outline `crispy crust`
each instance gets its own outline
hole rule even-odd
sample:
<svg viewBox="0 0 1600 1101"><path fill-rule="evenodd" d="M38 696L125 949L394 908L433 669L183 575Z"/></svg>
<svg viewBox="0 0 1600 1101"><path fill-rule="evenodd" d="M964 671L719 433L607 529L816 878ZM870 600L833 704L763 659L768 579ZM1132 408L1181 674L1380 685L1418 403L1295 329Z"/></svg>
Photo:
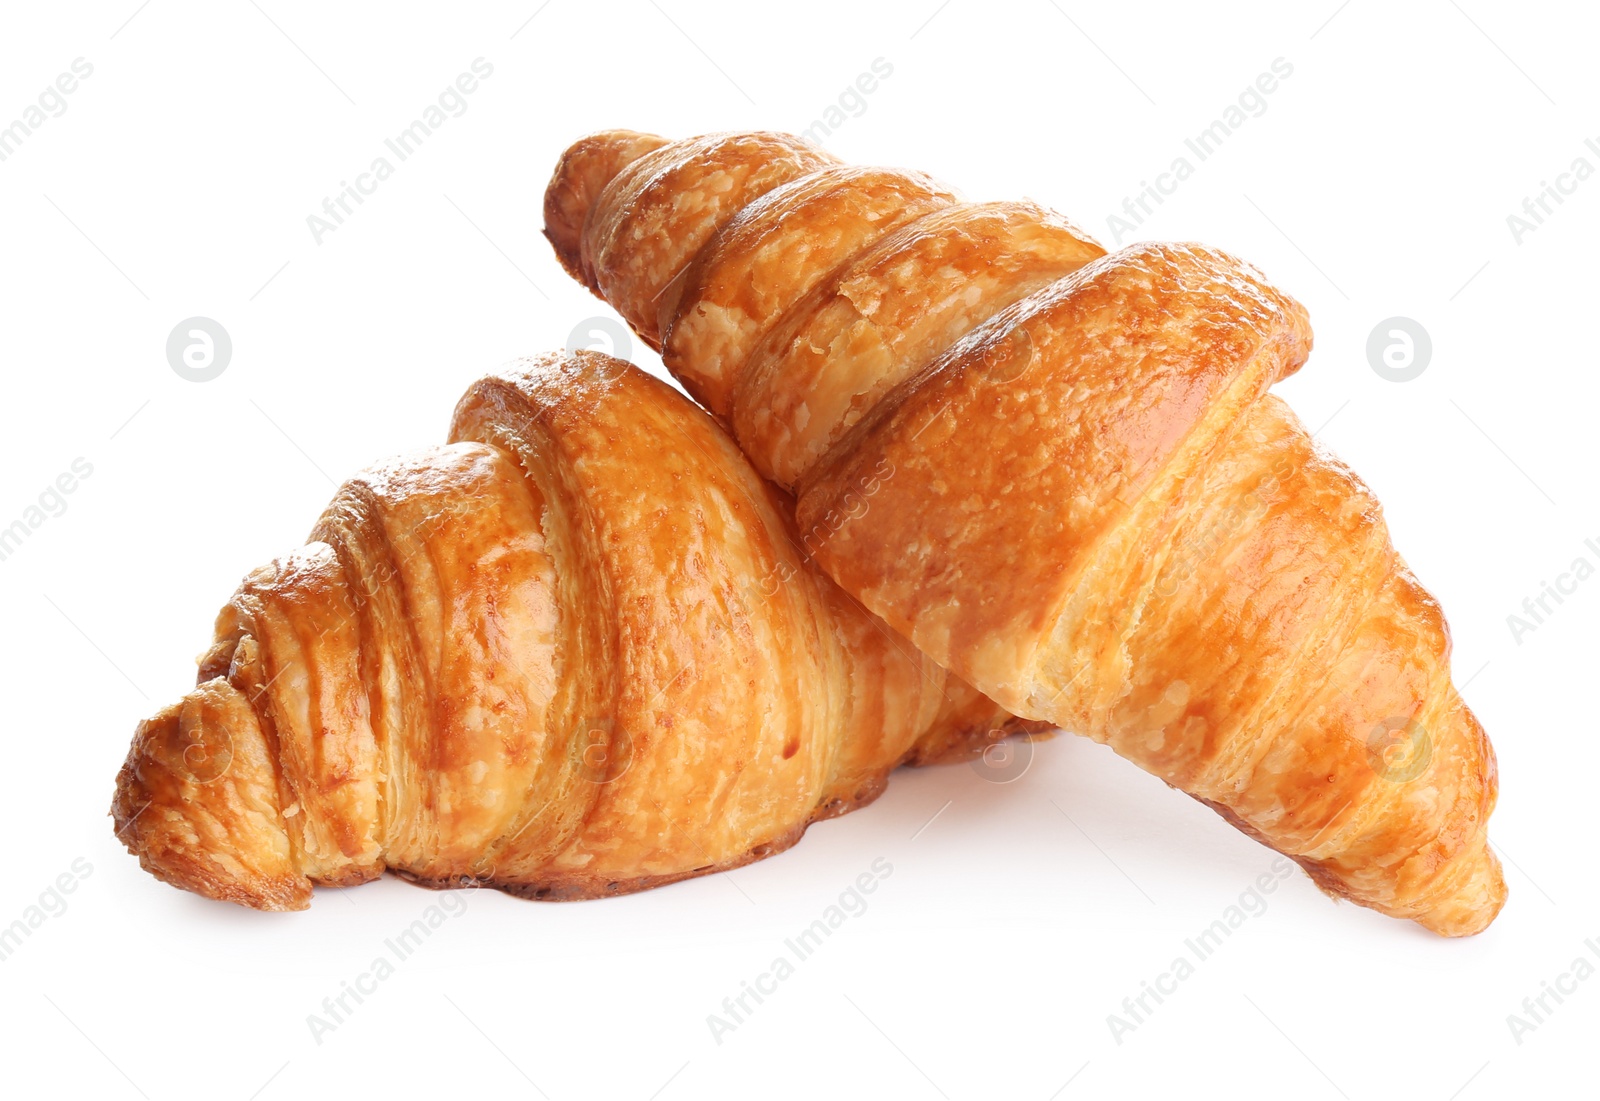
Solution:
<svg viewBox="0 0 1600 1101"><path fill-rule="evenodd" d="M547 190L544 206L545 235L563 268L575 279L594 290L581 265L581 243L586 221L600 193L615 175L634 161L666 142L657 136L622 130L615 130L596 134L570 148L558 164L555 174L561 185Z"/></svg>
<svg viewBox="0 0 1600 1101"><path fill-rule="evenodd" d="M887 789L893 767L867 779L850 794L836 796L817 808L807 822L774 840L766 841L727 861L672 874L615 879L599 879L577 875L543 879L528 883L511 883L488 877L423 878L399 869L394 874L418 886L434 890L489 888L520 898L536 901L581 901L625 895L732 870L775 856L796 845L812 824L850 814L875 802ZM971 761L1000 738L1053 734L1050 724L1009 716L997 726L984 724L962 731L953 731L948 740L935 748L913 747L899 766L918 767Z"/></svg>
<svg viewBox="0 0 1600 1101"><path fill-rule="evenodd" d="M450 444L375 465L343 486L303 547L250 574L218 618L195 691L140 726L118 780L112 811L118 835L153 875L185 890L266 910L305 909L315 885L358 885L389 871L425 886L492 886L523 897L575 900L631 892L746 864L792 846L810 822L845 813L877 798L895 764L960 758L1025 724L897 639L811 564L790 523L790 499L762 481L711 419L667 386L620 360L583 352L521 361L474 386L457 407Z"/></svg>
<svg viewBox="0 0 1600 1101"><path fill-rule="evenodd" d="M799 537L833 579L927 654L1012 711L1090 735L1298 861L1324 890L1452 936L1483 930L1503 905L1506 886L1484 832L1498 792L1493 748L1450 682L1448 631L1439 608L1394 552L1377 502L1354 474L1324 453L1268 388L1306 362L1312 337L1305 309L1238 258L1194 244L1139 244L1108 256L1067 222L1030 204L949 204L877 233L852 221L855 212L881 208L895 175L829 166L796 176L755 203L701 202L763 172L773 136L723 134L662 144L650 157L693 171L638 172L597 195L581 249L603 295L637 327L668 333L666 364L724 420L759 470L796 493ZM829 271L802 259L791 276L775 258L825 256Z"/></svg>

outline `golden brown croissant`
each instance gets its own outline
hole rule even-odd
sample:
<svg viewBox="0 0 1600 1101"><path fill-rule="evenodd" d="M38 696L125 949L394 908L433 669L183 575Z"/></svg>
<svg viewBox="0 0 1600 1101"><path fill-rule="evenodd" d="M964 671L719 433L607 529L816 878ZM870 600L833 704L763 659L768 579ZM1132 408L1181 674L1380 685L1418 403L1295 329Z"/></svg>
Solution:
<svg viewBox="0 0 1600 1101"><path fill-rule="evenodd" d="M1436 604L1392 550L1376 499L1351 472L1317 447L1269 386L1304 363L1312 341L1305 310L1236 258L1198 246L1143 244L1110 255L1064 220L1029 203L966 204L916 173L847 167L800 139L774 133L722 134L675 142L618 130L580 141L564 155L545 196L546 232L564 266L612 304L732 433L760 471L795 492L806 546L835 580L927 653L1011 710L1086 734L1210 805L1241 829L1296 859L1324 890L1449 935L1477 933L1499 912L1506 888L1484 833L1498 787L1492 747L1450 682L1448 630ZM868 496L861 480L875 470L892 470Z"/></svg>
<svg viewBox="0 0 1600 1101"><path fill-rule="evenodd" d="M304 546L250 575L218 618L215 643L201 659L198 688L138 727L112 806L117 833L155 876L201 894L265 909L304 909L314 884L357 884L391 870L429 886L484 884L534 898L582 898L629 892L743 864L789 847L812 821L850 811L877 796L895 764L957 757L1024 726L901 640L807 562L794 543L788 500L760 479L712 419L664 384L620 360L583 352L524 361L473 386L455 410L450 444L372 467L342 487Z"/></svg>

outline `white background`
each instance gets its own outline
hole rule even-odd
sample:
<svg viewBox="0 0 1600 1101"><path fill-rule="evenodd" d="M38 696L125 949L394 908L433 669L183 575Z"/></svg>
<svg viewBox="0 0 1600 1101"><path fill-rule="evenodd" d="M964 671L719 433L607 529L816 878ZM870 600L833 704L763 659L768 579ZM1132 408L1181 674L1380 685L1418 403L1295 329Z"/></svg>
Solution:
<svg viewBox="0 0 1600 1101"><path fill-rule="evenodd" d="M1591 1091L1600 981L1587 981L1519 1044L1506 1021L1600 936L1594 864L1598 579L1589 580L1535 631L1515 639L1506 619L1600 537L1594 487L1598 177L1518 243L1505 219L1600 137L1599 22L1582 4L1283 4L809 3L785 15L760 4L508 2L447 14L418 6L124 0L69 16L59 5L8 5L0 35L0 126L19 115L79 56L95 71L0 168L1 527L82 456L94 472L0 569L0 657L7 707L0 926L17 918L79 858L93 871L0 968L0 1089L13 1096L193 1098L461 1094L570 1097L838 1096L1080 1098L1160 1095L1473 1098ZM563 345L578 324L609 312L564 278L540 235L539 198L558 153L580 134L618 125L678 136L722 128L804 129L880 56L894 72L825 143L843 159L921 167L976 198L1036 198L1114 244L1106 219L1281 56L1294 73L1135 235L1202 240L1248 257L1311 308L1318 350L1281 393L1383 499L1396 544L1450 615L1457 682L1493 737L1503 785L1490 836L1506 861L1511 901L1487 934L1455 942L1323 897L1298 873L1120 1045L1106 1023L1271 864L1272 854L1099 746L1068 736L1043 744L1017 783L987 783L966 766L902 774L869 810L817 827L794 851L747 869L620 900L552 906L481 892L319 1045L306 1022L437 897L395 880L318 895L309 913L263 916L159 885L114 841L105 809L135 722L185 691L214 613L247 570L298 544L338 482L377 457L441 439L455 398L473 378L513 356ZM320 245L305 221L480 56L495 67L468 104ZM878 857L894 868L871 902L719 1045L707 1020ZM172 327L195 314L218 319L233 336L232 364L209 384L180 380L163 354ZM1419 379L1397 385L1367 365L1368 332L1398 314L1431 332L1434 358Z"/></svg>

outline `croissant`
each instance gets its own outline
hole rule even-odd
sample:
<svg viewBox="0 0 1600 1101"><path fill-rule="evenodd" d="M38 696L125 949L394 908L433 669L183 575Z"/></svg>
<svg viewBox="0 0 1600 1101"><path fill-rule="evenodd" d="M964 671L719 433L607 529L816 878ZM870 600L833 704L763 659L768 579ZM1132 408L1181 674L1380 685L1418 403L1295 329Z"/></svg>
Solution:
<svg viewBox="0 0 1600 1101"><path fill-rule="evenodd" d="M428 886L489 885L533 899L586 898L625 893L742 865L793 845L810 822L848 812L878 796L893 766L967 756L1004 734L1043 726L1014 719L900 639L805 560L795 543L788 500L760 479L712 419L662 382L597 352L527 359L472 386L455 411L449 444L373 466L342 486L303 547L250 574L220 615L193 692L138 726L111 808L118 836L157 878L206 896L270 910L306 908L313 884L356 885L389 870Z"/></svg>
<svg viewBox="0 0 1600 1101"><path fill-rule="evenodd" d="M795 493L803 545L837 582L929 655L1015 713L1085 734L1212 807L1245 833L1294 858L1324 891L1451 936L1480 932L1502 907L1506 886L1484 831L1498 791L1494 751L1449 678L1449 633L1439 608L1392 549L1377 500L1353 473L1317 446L1270 386L1305 363L1313 339L1305 310L1251 267L1224 253L1195 245L1139 244L1110 255L1068 221L1031 203L966 203L918 173L846 166L801 139L774 133L717 134L678 142L616 130L578 141L562 158L545 195L546 234L565 268L618 310L693 395L726 424L759 471Z"/></svg>

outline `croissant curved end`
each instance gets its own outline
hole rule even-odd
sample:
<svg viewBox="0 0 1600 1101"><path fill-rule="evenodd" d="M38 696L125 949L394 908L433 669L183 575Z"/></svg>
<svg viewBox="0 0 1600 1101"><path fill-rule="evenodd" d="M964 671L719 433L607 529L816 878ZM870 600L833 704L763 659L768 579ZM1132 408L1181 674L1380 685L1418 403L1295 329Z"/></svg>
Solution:
<svg viewBox="0 0 1600 1101"><path fill-rule="evenodd" d="M581 282L590 283L583 271L580 258L580 245L587 217L599 193L619 171L643 155L666 143L665 138L628 130L608 130L591 135L573 144L563 156L544 200L545 233L564 269Z"/></svg>
<svg viewBox="0 0 1600 1101"><path fill-rule="evenodd" d="M1500 862L1488 845L1487 840L1480 835L1473 846L1457 858L1459 869L1457 875L1445 877L1446 885L1437 898L1430 901L1432 907L1414 916L1415 920L1424 927L1445 936L1455 937L1475 935L1488 928L1504 907L1508 894Z"/></svg>
<svg viewBox="0 0 1600 1101"><path fill-rule="evenodd" d="M149 872L169 884L210 898L270 911L302 910L309 907L313 884L298 870L280 807L276 782L256 715L244 695L221 677L201 683L181 700L140 723L119 776L111 812L118 836Z"/></svg>

